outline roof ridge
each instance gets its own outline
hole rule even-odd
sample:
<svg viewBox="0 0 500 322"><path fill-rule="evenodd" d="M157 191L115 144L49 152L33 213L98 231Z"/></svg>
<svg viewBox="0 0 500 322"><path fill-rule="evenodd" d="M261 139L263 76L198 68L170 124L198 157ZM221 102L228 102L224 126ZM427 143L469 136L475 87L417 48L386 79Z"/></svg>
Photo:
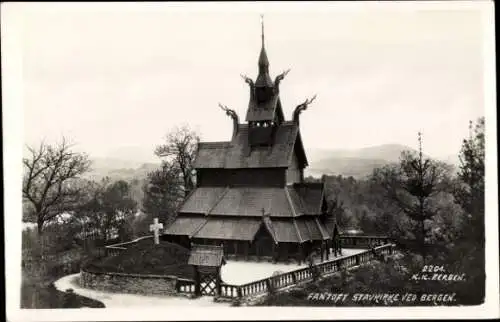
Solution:
<svg viewBox="0 0 500 322"><path fill-rule="evenodd" d="M176 208L175 210L175 214L177 214L179 213L181 209L184 205L199 187L196 187L190 191L187 196L185 196L184 200L181 202L179 204ZM173 223L175 220L171 223L173 224Z"/></svg>
<svg viewBox="0 0 500 322"><path fill-rule="evenodd" d="M284 190L285 190L285 194L292 210L293 216L293 217L297 217L298 216L296 211L292 200L288 190L288 186L286 186Z"/></svg>
<svg viewBox="0 0 500 322"><path fill-rule="evenodd" d="M297 216L306 215L306 213L304 211L306 208L304 201L301 195L295 190L293 184L292 187L297 197L296 199L297 199L300 204L300 209L303 211Z"/></svg>
<svg viewBox="0 0 500 322"><path fill-rule="evenodd" d="M204 218L206 220L198 226L192 233L189 237L190 237L190 238L194 236L208 223L208 219Z"/></svg>
<svg viewBox="0 0 500 322"><path fill-rule="evenodd" d="M323 202L325 198L325 190L326 190L325 188L326 186L324 182L321 182L322 187L320 188L322 188L320 202L318 212L320 214L322 213L321 209L323 204Z"/></svg>
<svg viewBox="0 0 500 322"><path fill-rule="evenodd" d="M304 224L306 228L306 229L308 232L311 239L313 239L313 235L308 223L309 222L308 220L304 220Z"/></svg>
<svg viewBox="0 0 500 322"><path fill-rule="evenodd" d="M293 218L292 221L296 231L297 236L301 243L302 243L306 240L304 239L303 239L301 235L295 218Z"/></svg>
<svg viewBox="0 0 500 322"><path fill-rule="evenodd" d="M268 230L271 235L272 238L276 245L278 243L277 238L276 238L274 229L272 225L272 221L270 217L264 217L262 220L264 225ZM266 220L267 218L267 222Z"/></svg>
<svg viewBox="0 0 500 322"><path fill-rule="evenodd" d="M329 239L329 235L325 232L317 217L314 217L314 219L323 237L323 239Z"/></svg>
<svg viewBox="0 0 500 322"><path fill-rule="evenodd" d="M295 146L297 142L298 126L297 128L293 133L294 138L293 143L291 146L291 150L290 148L288 152L289 153L288 158L288 164L290 165L293 161L293 157L295 154Z"/></svg>
<svg viewBox="0 0 500 322"><path fill-rule="evenodd" d="M192 248L196 247L203 248L210 248L220 250L218 249L223 249L223 247L219 245L214 245L198 244L194 244L193 242L192 247Z"/></svg>
<svg viewBox="0 0 500 322"><path fill-rule="evenodd" d="M231 188L230 186L226 186L224 190L212 206L212 207L209 208L205 214L205 216L208 216L210 213L218 204L228 192Z"/></svg>
<svg viewBox="0 0 500 322"><path fill-rule="evenodd" d="M202 141L204 142L200 142L197 144L202 145L227 145L231 143L231 141Z"/></svg>

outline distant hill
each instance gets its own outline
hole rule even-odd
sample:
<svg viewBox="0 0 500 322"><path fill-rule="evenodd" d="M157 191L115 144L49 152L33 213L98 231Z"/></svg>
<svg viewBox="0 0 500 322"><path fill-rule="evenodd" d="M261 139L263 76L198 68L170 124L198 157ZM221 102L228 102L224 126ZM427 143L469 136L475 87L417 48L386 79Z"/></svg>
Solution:
<svg viewBox="0 0 500 322"><path fill-rule="evenodd" d="M308 149L307 153L309 164L305 171L305 176L310 176L319 177L324 174L331 175L335 175L352 176L356 178L360 178L370 174L375 167L379 167L391 162L398 162L401 152L406 150L417 151L405 145L397 144L385 144L376 146L357 149ZM159 168L161 162L153 155L151 147L138 147L128 146L115 149L109 153L109 157L102 157L94 158L91 172L86 176L98 180L103 177L108 176L113 179L123 179L129 181L135 179L141 180L145 178L148 172ZM450 155L437 158L447 163L457 166L458 162L458 155Z"/></svg>
<svg viewBox="0 0 500 322"><path fill-rule="evenodd" d="M380 159L352 158L347 157L333 157L312 163L312 166L306 168L305 175L308 176L319 177L323 175L333 175L352 176L355 178L362 178L372 173L373 169L391 163L391 161Z"/></svg>
<svg viewBox="0 0 500 322"><path fill-rule="evenodd" d="M398 162L402 151L412 151L417 152L416 150L404 145L396 144L387 144L358 149L346 150L311 150L308 154L310 167L306 168L305 175L308 176L319 177L324 174L329 175L335 175L352 176L356 178L364 177L372 173L373 169L390 163ZM455 165L457 160L451 156L441 161Z"/></svg>
<svg viewBox="0 0 500 322"><path fill-rule="evenodd" d="M383 145L380 145L357 149L334 149L330 150L326 149L313 149L308 152L308 156L315 162L330 158L347 158L368 159L372 159L396 161L399 159L401 152L405 150L416 151L416 150L407 146L398 144L387 144Z"/></svg>
<svg viewBox="0 0 500 322"><path fill-rule="evenodd" d="M114 181L119 180L124 180L130 184L132 198L141 206L144 194L143 191L143 186L146 182L147 174L152 171L160 168L160 162L156 163L142 163L138 161L133 161L116 158L94 158L91 169L84 177L95 181L99 181L104 178L107 177Z"/></svg>
<svg viewBox="0 0 500 322"><path fill-rule="evenodd" d="M107 176L116 180L121 179L125 180L138 179L142 179L146 177L147 173L159 168L161 163L143 163L139 161L133 161L125 159L113 158L94 158L92 161L91 171L85 176L97 180L99 180Z"/></svg>

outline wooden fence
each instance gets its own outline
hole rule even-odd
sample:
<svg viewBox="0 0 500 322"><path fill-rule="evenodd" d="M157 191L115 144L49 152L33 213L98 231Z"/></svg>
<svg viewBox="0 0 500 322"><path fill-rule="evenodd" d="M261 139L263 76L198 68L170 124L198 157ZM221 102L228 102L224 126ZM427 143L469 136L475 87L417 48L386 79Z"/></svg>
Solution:
<svg viewBox="0 0 500 322"><path fill-rule="evenodd" d="M357 254L335 259L289 272L241 285L232 285L221 282L220 292L220 296L226 298L241 298L266 294L291 286L306 282L312 281L315 276L325 276L342 270L348 268L360 265L368 262L380 255L389 255L393 253L396 245L392 243L388 243L383 245L372 248ZM179 278L176 283L176 292L183 294L195 294L195 281L187 279L181 279ZM133 244L142 239L149 238L153 236L146 236L129 242L105 246L107 256L114 256L125 250L128 245ZM372 236L344 237L350 240L362 241L359 244L374 242L380 243L384 241L390 241L388 237ZM342 246L351 246L345 244Z"/></svg>
<svg viewBox="0 0 500 322"><path fill-rule="evenodd" d="M195 292L195 282L194 280L184 279L179 278L177 281L176 288L177 292L183 294L194 294Z"/></svg>
<svg viewBox="0 0 500 322"><path fill-rule="evenodd" d="M362 235L341 235L340 237L341 243L343 248L370 248L387 244L394 242L390 237L386 236Z"/></svg>
<svg viewBox="0 0 500 322"><path fill-rule="evenodd" d="M378 255L387 255L392 254L395 246L394 244L386 244L364 252L325 262L309 267L304 268L248 283L243 285L233 286L225 284L226 290L230 287L236 288L240 297L254 296L264 294L304 282L311 281L316 273L323 276L337 272L343 269L367 263ZM224 290L220 295L224 297L233 297L231 292L231 296L227 296Z"/></svg>
<svg viewBox="0 0 500 322"><path fill-rule="evenodd" d="M125 250L126 250L128 246L132 245L140 241L140 240L153 238L152 234L147 236L143 236L131 241L105 246L105 250L106 256L115 256L121 253Z"/></svg>

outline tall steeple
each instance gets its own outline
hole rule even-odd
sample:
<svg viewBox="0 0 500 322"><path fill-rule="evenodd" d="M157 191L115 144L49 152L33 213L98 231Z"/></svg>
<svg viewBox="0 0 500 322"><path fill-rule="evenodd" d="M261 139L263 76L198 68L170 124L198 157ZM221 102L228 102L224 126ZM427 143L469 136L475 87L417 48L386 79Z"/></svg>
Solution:
<svg viewBox="0 0 500 322"><path fill-rule="evenodd" d="M275 82L271 79L269 71L269 62L265 46L265 37L263 16L261 14L261 48L258 63L258 75L254 82L248 76L240 75L250 87L250 97L249 104L245 120L248 121L249 129L249 141L250 145L257 145L272 144L275 131L280 124L284 121L284 117L279 96L279 83L288 72L287 71L277 76Z"/></svg>
<svg viewBox="0 0 500 322"><path fill-rule="evenodd" d="M260 87L273 88L273 82L269 74L269 62L265 48L265 44L264 39L265 41L264 26L263 15L261 15L261 49L258 62L258 68L259 72L255 84L256 87Z"/></svg>

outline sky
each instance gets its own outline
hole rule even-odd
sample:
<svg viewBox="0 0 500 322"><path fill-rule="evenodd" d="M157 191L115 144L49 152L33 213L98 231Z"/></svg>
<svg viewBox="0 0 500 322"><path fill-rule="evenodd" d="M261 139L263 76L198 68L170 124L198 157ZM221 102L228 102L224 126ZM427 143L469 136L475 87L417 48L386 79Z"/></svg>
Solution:
<svg viewBox="0 0 500 322"><path fill-rule="evenodd" d="M295 9L291 6L239 5L226 6L152 5L73 5L67 4L30 4L24 6L21 38L24 142L34 145L42 140L55 143L63 134L92 156L111 156L117 149L138 147L151 152L175 126L186 124L199 131L204 141L230 140L233 123L218 106L219 102L235 110L243 121L249 99L248 86L241 78L240 73L256 78L261 33L260 14L264 14L266 47L272 78L286 69L292 69L279 86L286 119L290 119L295 106L317 93L317 98L301 116L301 133L306 149L351 149L395 143L417 148L417 131L423 132L423 146L427 154L440 157L458 153L462 139L468 135L468 121L484 115L483 23L481 11L474 7L449 9L372 3L365 6L338 6L326 3Z"/></svg>

